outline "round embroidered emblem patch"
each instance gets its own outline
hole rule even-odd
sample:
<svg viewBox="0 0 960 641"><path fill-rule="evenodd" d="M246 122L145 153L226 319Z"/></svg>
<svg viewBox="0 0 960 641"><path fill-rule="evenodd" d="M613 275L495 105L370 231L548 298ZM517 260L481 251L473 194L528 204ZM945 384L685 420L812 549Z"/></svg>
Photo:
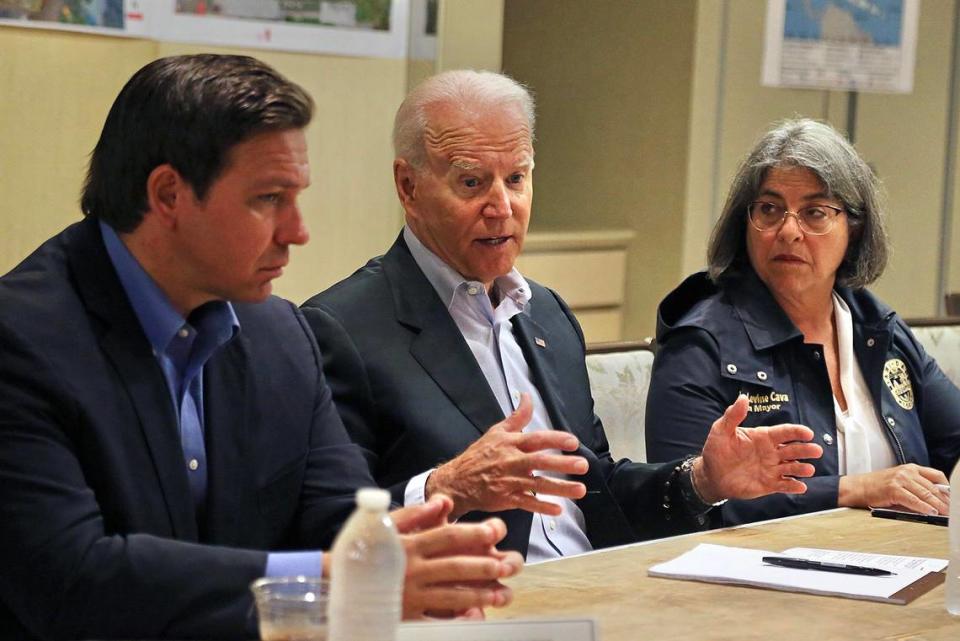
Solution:
<svg viewBox="0 0 960 641"><path fill-rule="evenodd" d="M905 410L912 410L914 406L914 396L912 386L906 364L900 359L894 358L886 361L883 371L883 378L884 382L891 392L897 403Z"/></svg>

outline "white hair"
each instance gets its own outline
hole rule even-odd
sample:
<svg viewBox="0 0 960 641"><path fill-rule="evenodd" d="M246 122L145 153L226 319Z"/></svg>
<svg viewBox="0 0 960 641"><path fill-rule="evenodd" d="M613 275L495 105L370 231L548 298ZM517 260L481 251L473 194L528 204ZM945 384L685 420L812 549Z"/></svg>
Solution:
<svg viewBox="0 0 960 641"><path fill-rule="evenodd" d="M451 70L432 76L421 83L410 92L399 108L395 117L393 132L393 142L396 157L404 159L416 168L423 166L425 159L424 133L428 123L426 111L430 106L438 104L452 104L472 110L502 109L504 105L514 104L519 107L526 118L531 140L534 136L535 118L534 98L525 86L506 75L488 71L462 70Z"/></svg>

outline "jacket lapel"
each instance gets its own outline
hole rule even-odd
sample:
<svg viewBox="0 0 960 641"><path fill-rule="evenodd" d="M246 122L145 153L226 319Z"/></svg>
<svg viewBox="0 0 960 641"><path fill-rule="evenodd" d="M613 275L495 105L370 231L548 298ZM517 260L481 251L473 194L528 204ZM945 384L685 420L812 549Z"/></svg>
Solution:
<svg viewBox="0 0 960 641"><path fill-rule="evenodd" d="M551 346L558 344L547 330L525 313L514 315L512 322L515 335L530 369L536 386L544 402L555 429L570 431L570 427L564 404L557 391L562 389L558 375L555 359ZM531 305L536 304L531 299Z"/></svg>
<svg viewBox="0 0 960 641"><path fill-rule="evenodd" d="M892 309L869 296L855 296L853 291L844 287L840 287L835 291L847 304L854 319L861 319L853 325L855 355L869 387L872 398L879 408L882 404L882 373L893 337L892 328L894 313ZM893 451L898 452L896 445Z"/></svg>
<svg viewBox="0 0 960 641"><path fill-rule="evenodd" d="M101 336L101 347L116 369L118 382L126 392L154 464L154 472L159 483L174 536L184 540L197 540L198 533L173 404L161 369L122 288L104 247L96 220L88 219L74 228L77 232L68 248L71 269L76 276L78 290L88 310L103 322L104 330ZM132 429L127 425L118 425L117 429Z"/></svg>
<svg viewBox="0 0 960 641"><path fill-rule="evenodd" d="M250 460L244 444L248 443L250 399L254 398L248 364L248 340L242 332L208 361L204 369L204 427L208 468L207 505L217 505L217 511L207 510L204 535L206 539L228 544L233 542L238 532L244 532L243 518L250 514L255 496L251 468L244 462Z"/></svg>
<svg viewBox="0 0 960 641"><path fill-rule="evenodd" d="M498 403L475 359L452 318L433 288L416 263L401 236L383 258L383 269L392 290L397 320L418 334L412 339L410 349L412 356L481 434L504 418Z"/></svg>

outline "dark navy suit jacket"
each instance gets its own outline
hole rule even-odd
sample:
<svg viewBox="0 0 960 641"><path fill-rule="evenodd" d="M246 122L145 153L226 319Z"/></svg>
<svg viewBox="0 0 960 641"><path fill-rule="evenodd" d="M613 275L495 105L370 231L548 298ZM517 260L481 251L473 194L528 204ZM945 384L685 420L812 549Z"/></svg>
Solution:
<svg viewBox="0 0 960 641"><path fill-rule="evenodd" d="M306 302L302 309L319 342L324 367L338 410L351 437L362 447L377 483L392 490L395 501L401 502L409 478L455 457L504 416L473 355L449 313L400 237L384 256L372 260L353 275ZM584 358L584 342L580 327L565 303L553 291L529 281L532 293L528 312L514 316L513 329L555 427L575 433L582 445L577 453L590 461L589 473L582 478L589 491L578 503L585 515L588 537L595 549L699 528L701 524L673 501L669 512L662 507L664 485L674 465L650 465L612 459L601 422L594 413ZM508 523L508 534L501 547L526 553L531 523L531 513L514 510L498 514ZM489 515L475 512L464 518L475 519Z"/></svg>
<svg viewBox="0 0 960 641"><path fill-rule="evenodd" d="M205 436L209 473L206 516L200 523L195 516L173 406L164 377L107 256L95 221L86 219L51 239L0 281L0 638L243 638L251 635L250 582L264 573L267 550L326 548L351 509L355 488L373 483L359 450L346 436L324 379L314 338L294 305L274 297L261 304L234 305L242 328L237 337L211 357L204 370Z"/></svg>

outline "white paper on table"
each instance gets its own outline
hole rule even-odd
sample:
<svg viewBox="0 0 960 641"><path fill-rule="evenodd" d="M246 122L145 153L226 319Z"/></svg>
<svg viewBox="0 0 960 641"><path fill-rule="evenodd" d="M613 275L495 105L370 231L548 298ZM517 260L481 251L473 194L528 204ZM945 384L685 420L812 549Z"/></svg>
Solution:
<svg viewBox="0 0 960 641"><path fill-rule="evenodd" d="M773 566L763 563L762 557L779 553L767 551L710 544L701 544L690 551L670 561L651 567L648 571L649 576L757 586L774 589L884 601L931 572L943 569L948 564L945 560L802 548L795 548L785 551L782 555L883 568L895 572L892 576L867 576Z"/></svg>

